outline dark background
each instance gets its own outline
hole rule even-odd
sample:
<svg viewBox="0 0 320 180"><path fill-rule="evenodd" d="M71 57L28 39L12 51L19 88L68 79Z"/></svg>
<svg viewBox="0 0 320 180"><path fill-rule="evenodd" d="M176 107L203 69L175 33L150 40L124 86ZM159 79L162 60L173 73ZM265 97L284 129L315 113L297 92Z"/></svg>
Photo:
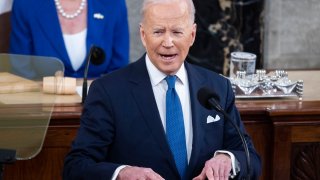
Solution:
<svg viewBox="0 0 320 180"><path fill-rule="evenodd" d="M194 44L191 48L187 60L188 62L199 65L214 71L225 75L229 75L229 67L230 53L234 51L241 51L250 52L256 54L257 56L256 68L262 68L263 62L262 56L263 20L262 16L264 4L264 0L193 0L196 10L197 36Z"/></svg>

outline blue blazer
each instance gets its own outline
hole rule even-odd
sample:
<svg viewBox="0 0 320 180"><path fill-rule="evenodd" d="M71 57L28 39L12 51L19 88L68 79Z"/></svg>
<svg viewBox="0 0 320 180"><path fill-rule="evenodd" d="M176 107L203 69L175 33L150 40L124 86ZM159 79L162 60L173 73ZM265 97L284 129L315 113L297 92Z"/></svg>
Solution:
<svg viewBox="0 0 320 180"><path fill-rule="evenodd" d="M56 8L53 0L14 0L13 4L11 21L12 25L10 40L10 53L14 54L18 54L55 57L63 61L65 68L65 75L73 77L83 77L85 66L85 61L77 72L73 70L64 42L61 28L59 22ZM102 74L105 74L124 66L129 63L129 34L126 5L124 0L88 0L86 49L87 55L92 44L103 48L107 57L102 65L90 65L88 77L98 77ZM102 14L105 19L98 19L93 16L98 13Z"/></svg>
<svg viewBox="0 0 320 180"><path fill-rule="evenodd" d="M179 174L169 147L157 107L150 80L146 67L144 56L138 61L93 82L84 106L80 127L77 135L72 145L72 149L65 159L64 170L63 174L65 179L110 179L116 168L121 165L128 165L152 168L156 172L166 179L171 180L179 179ZM249 137L246 133L234 103L235 99L231 86L228 80L215 73L185 62L189 81L192 113L193 135L193 143L191 156L187 171L187 180L199 175L206 161L213 157L215 150L227 150L232 152L239 161L241 170L237 178L245 177L247 170L244 150L236 131L216 110L208 110L201 106L197 99L197 93L200 88L206 86L217 92L221 99L220 105L234 120L244 134L250 151L252 168L252 179L258 179L261 169L260 159ZM214 117L218 114L222 119L216 122L207 123L208 114Z"/></svg>

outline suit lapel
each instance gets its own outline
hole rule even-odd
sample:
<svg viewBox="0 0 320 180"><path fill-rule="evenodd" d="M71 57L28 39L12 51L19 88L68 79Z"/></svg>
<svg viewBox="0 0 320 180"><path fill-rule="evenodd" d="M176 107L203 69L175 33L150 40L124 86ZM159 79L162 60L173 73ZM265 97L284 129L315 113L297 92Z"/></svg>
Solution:
<svg viewBox="0 0 320 180"><path fill-rule="evenodd" d="M131 73L131 77L130 81L132 84L132 91L133 95L146 122L154 138L162 151L168 158L169 163L176 172L178 174L173 157L166 139L165 131L164 130L154 96L148 73L146 68L145 59L145 55L134 65L136 65Z"/></svg>
<svg viewBox="0 0 320 180"><path fill-rule="evenodd" d="M105 30L106 22L107 22L106 18L108 18L111 11L110 10L111 6L108 5L103 3L105 1L98 1L95 0L91 1L87 1L88 3L87 28L88 26L87 33L87 39L86 43L87 49L91 49L89 48L93 45L93 41L98 44L94 44L99 46L102 43L97 43L98 42L105 41L103 33ZM109 14L105 14L105 13L109 13Z"/></svg>
<svg viewBox="0 0 320 180"><path fill-rule="evenodd" d="M37 20L41 28L43 33L45 34L47 38L49 43L51 43L53 47L57 52L64 60L66 66L70 66L72 68L70 60L67 53L62 34L62 30L61 30L57 13L54 2L53 0L44 0L39 3L39 8L37 8ZM101 3L104 1L88 1L87 22L87 32L86 47L87 51L93 44L94 41L97 45L101 44L96 42L103 41L102 34L104 30L107 21L104 19L94 18L94 14L99 14L104 16L104 18L107 18L107 14L101 14L104 12L111 12L107 8L111 7ZM85 62L81 65L84 66Z"/></svg>
<svg viewBox="0 0 320 180"><path fill-rule="evenodd" d="M50 0L41 0L43 1L39 1L39 7L34 10L38 12L36 17L40 27L42 31L46 36L48 40L48 43L51 43L53 47L59 55L63 58L64 62L66 62L70 63L68 55L65 47L64 42L62 35L62 30L61 30L55 6L54 1Z"/></svg>
<svg viewBox="0 0 320 180"><path fill-rule="evenodd" d="M132 90L133 95L146 122L152 134L158 143L157 143L162 151L169 157L169 162L173 169L178 173L175 164L174 160L169 147L157 107L153 93L148 73L146 67L144 57L138 61L135 68L131 73L131 77L130 81L133 85ZM206 78L202 75L189 64L185 62L188 75L189 83L191 105L192 113L193 135L193 140L192 151L187 172L187 177L191 177L192 171L195 167L197 163L197 160L203 147L204 137L204 128L203 124L205 121L205 115L202 107L198 101L197 96L197 92L201 87L205 86ZM146 107L150 107L147 110Z"/></svg>
<svg viewBox="0 0 320 180"><path fill-rule="evenodd" d="M205 86L206 78L206 77L201 74L194 68L190 64L186 63L186 68L188 75L189 83L190 97L192 114L193 136L193 140L191 156L187 172L188 173L187 177L190 177L192 173L192 170L195 169L199 155L203 146L204 138L204 133L203 124L204 120L203 109L199 102L198 103L197 94L198 90L202 87Z"/></svg>

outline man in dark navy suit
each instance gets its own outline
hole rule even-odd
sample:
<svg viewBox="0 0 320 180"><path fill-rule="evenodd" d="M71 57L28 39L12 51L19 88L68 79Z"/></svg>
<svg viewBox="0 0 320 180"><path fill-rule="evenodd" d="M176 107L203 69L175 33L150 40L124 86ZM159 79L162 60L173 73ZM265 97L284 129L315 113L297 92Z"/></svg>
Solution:
<svg viewBox="0 0 320 180"><path fill-rule="evenodd" d="M235 105L235 98L229 81L223 77L211 71L189 64L185 60L189 50L195 40L196 28L194 21L194 7L191 0L145 0L142 9L142 20L140 26L140 33L142 42L146 49L146 53L142 58L126 67L94 81L91 86L84 107L79 130L70 152L66 157L63 175L65 179L165 179L169 180L182 179L212 179L217 180L232 178L242 179L247 176L246 156L240 139L236 131L231 125L221 114L214 110L208 110L201 106L197 99L197 91L203 87L208 87L217 93L220 98L220 105L240 128L245 137L249 149L251 161L251 179L258 179L261 169L260 159L254 148L250 138L246 133ZM171 110L173 103L175 109Z"/></svg>

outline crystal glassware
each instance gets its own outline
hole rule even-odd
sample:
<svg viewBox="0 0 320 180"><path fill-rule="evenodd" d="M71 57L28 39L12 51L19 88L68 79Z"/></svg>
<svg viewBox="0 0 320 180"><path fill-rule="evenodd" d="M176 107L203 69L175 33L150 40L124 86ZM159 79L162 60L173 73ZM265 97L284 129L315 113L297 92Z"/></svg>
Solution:
<svg viewBox="0 0 320 180"><path fill-rule="evenodd" d="M238 84L237 84L240 89L245 95L249 95L259 86L258 82L249 80L247 79L242 79L238 81Z"/></svg>
<svg viewBox="0 0 320 180"><path fill-rule="evenodd" d="M276 87L281 90L284 94L290 94L295 87L296 87L297 83L295 80L294 82L289 79L286 77L282 78L281 78L276 82L275 83Z"/></svg>
<svg viewBox="0 0 320 180"><path fill-rule="evenodd" d="M277 90L274 86L274 84L270 78L267 78L265 79L261 82L259 83L259 87L263 92L263 94L268 95L273 94L277 92Z"/></svg>

